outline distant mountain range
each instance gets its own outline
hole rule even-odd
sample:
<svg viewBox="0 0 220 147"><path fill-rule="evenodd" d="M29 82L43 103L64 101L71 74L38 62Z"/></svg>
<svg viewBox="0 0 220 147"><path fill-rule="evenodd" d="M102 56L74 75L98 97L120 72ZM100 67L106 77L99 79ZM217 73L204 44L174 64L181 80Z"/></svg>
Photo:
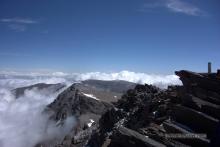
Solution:
<svg viewBox="0 0 220 147"><path fill-rule="evenodd" d="M44 91L46 93L44 94L49 94L54 93L58 91L66 86L67 85L59 83L57 84L53 84L37 83L39 84L29 85L31 86L20 87L12 90L12 92L15 96L16 98L20 98L19 97L24 95L26 90L31 90L35 89L40 91Z"/></svg>

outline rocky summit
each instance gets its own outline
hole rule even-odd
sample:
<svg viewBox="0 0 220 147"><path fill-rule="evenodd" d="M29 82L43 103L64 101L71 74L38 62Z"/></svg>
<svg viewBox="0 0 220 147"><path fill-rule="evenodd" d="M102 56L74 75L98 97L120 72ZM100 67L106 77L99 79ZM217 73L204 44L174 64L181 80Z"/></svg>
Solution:
<svg viewBox="0 0 220 147"><path fill-rule="evenodd" d="M71 139L78 146L84 146L91 135L93 131L97 129L99 118L107 111L114 107L113 103L118 101L123 94L129 89L135 88L136 84L134 83L119 80L115 81L111 81L91 80L87 80L79 83L75 83L59 94L55 101L50 104L45 111L51 113L51 119L61 123L68 117L73 116L76 120L76 126L73 126L73 129L70 134L65 137L64 142L69 142ZM48 146L48 142L46 145L44 146Z"/></svg>
<svg viewBox="0 0 220 147"><path fill-rule="evenodd" d="M219 123L220 115L220 79L218 74L197 73L183 70L176 72L183 84L182 86L169 86L165 91L151 85L136 85L132 83L126 83L120 81L114 82L109 87L109 84L101 81L86 81L79 84L74 84L60 94L54 102L48 106L48 110L55 112L51 118L57 121L66 119L69 116L74 115L78 121L78 125L74 126L71 132L65 136L62 142L58 143L55 147L80 147L84 146L93 147L132 147L136 146L141 147L163 147L167 146L172 147L180 146L187 147L191 146L196 147L220 146L219 141L220 135L220 127ZM122 95L117 101L113 100L118 95Z"/></svg>

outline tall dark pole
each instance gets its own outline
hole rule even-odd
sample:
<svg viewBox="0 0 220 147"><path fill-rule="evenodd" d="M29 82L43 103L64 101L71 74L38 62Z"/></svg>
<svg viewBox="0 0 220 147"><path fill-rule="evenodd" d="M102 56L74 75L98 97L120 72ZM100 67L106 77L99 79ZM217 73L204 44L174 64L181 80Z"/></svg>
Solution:
<svg viewBox="0 0 220 147"><path fill-rule="evenodd" d="M211 71L211 62L208 62L208 72L210 75Z"/></svg>

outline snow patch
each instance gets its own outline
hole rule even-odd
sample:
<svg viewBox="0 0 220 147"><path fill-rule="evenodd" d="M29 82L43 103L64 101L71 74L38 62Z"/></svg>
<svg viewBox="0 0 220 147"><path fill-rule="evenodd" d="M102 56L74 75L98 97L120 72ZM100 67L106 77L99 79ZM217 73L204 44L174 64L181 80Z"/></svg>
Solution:
<svg viewBox="0 0 220 147"><path fill-rule="evenodd" d="M95 97L95 96L91 94L87 94L82 92L82 94L88 97L92 98L96 100L101 100Z"/></svg>
<svg viewBox="0 0 220 147"><path fill-rule="evenodd" d="M92 125L95 121L91 119L90 118L90 122L87 124L89 128L90 127L92 126Z"/></svg>

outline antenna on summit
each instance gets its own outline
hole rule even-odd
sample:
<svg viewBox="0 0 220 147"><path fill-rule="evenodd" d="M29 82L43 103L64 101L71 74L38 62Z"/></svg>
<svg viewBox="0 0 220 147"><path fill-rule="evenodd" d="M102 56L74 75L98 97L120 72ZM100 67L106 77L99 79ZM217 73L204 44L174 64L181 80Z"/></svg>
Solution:
<svg viewBox="0 0 220 147"><path fill-rule="evenodd" d="M208 74L211 74L211 62L208 62Z"/></svg>

